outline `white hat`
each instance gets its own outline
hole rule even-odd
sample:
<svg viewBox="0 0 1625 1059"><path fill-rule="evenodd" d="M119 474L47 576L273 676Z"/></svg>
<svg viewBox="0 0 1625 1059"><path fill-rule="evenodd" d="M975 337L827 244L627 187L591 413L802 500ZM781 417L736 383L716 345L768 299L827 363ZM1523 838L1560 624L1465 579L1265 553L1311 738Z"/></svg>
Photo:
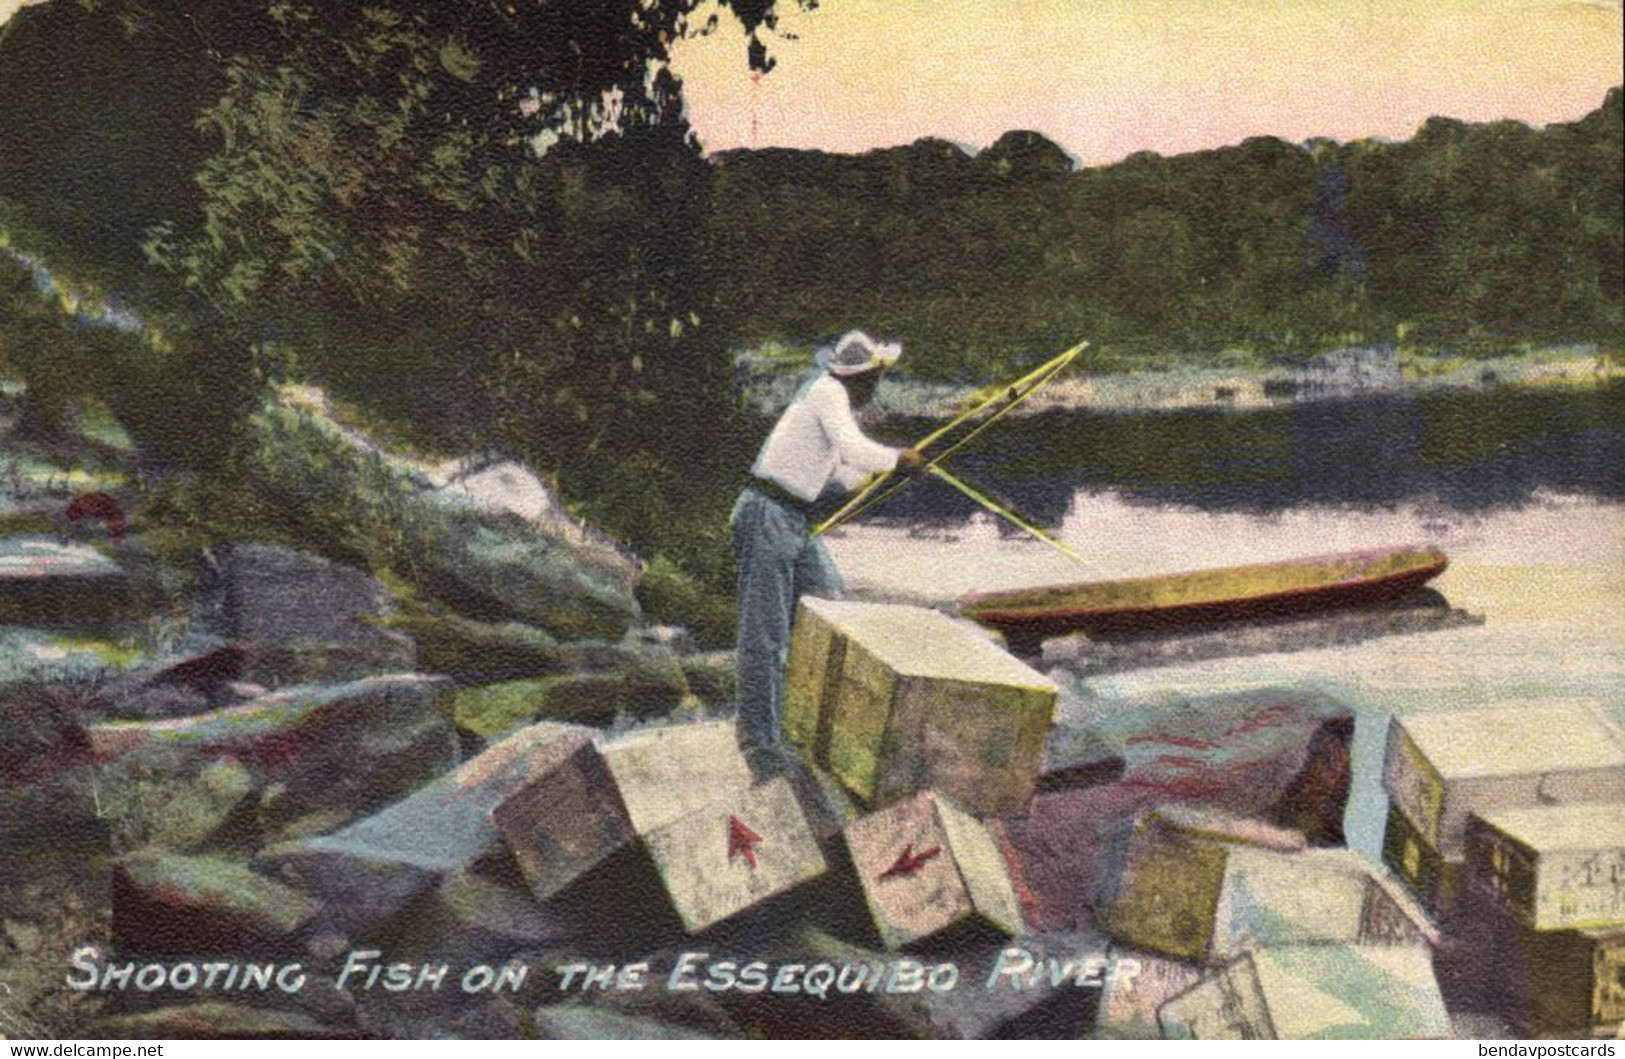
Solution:
<svg viewBox="0 0 1625 1059"><path fill-rule="evenodd" d="M876 341L862 331L854 330L842 336L838 341L828 365L830 372L838 376L849 376L892 365L900 358L902 351L900 343L884 343Z"/></svg>

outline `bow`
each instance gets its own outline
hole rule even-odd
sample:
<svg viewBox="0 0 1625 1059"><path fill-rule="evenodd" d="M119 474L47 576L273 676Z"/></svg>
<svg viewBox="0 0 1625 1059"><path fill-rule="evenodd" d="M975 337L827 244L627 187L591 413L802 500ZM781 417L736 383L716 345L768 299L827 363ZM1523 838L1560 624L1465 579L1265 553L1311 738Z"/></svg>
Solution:
<svg viewBox="0 0 1625 1059"><path fill-rule="evenodd" d="M964 423L990 408L995 410L963 436L929 458L925 469L953 486L995 514L1010 521L1026 532L1056 548L1073 560L1082 563L1081 557L1057 540L976 491L940 466L942 462L1025 401L1069 366L1091 344L1085 340L1063 352L1005 387L980 401L912 446L923 453ZM861 489L838 510L811 530L809 537L817 537L853 519L901 491L913 479L888 471L877 476Z"/></svg>

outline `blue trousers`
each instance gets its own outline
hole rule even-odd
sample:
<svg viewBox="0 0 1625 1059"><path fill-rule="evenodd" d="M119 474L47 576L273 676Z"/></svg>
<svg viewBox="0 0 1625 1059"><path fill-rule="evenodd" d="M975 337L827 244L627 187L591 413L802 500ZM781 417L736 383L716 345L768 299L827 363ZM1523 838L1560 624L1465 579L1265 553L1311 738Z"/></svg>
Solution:
<svg viewBox="0 0 1625 1059"><path fill-rule="evenodd" d="M822 540L808 540L809 522L806 514L748 487L741 495L731 515L732 542L737 562L739 615L737 656L738 674L737 711L740 744L746 749L778 746L784 699L785 671L796 604L802 594L833 598L842 594L842 581Z"/></svg>

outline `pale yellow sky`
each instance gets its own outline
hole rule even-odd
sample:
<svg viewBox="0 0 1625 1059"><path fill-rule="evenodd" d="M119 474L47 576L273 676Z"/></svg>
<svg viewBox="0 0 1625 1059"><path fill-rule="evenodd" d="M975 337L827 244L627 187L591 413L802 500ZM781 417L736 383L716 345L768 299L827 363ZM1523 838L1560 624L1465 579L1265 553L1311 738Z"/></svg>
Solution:
<svg viewBox="0 0 1625 1059"><path fill-rule="evenodd" d="M37 0L0 0L0 25L9 19L12 14L21 7L32 2L37 2Z"/></svg>
<svg viewBox="0 0 1625 1059"><path fill-rule="evenodd" d="M937 135L979 149L1010 128L1036 128L1091 165L1147 148L1166 154L1219 146L1264 133L1296 141L1314 136L1406 138L1431 114L1479 121L1510 117L1538 124L1575 119L1600 104L1608 88L1622 81L1620 0L823 0L816 12L787 12L780 25L800 39L768 39L779 66L756 83L746 66L742 31L725 17L718 33L678 44L673 67L684 78L691 122L709 151L739 146L781 146L856 151Z"/></svg>
<svg viewBox="0 0 1625 1059"><path fill-rule="evenodd" d="M1010 128L1037 129L1091 165L1147 149L1166 154L1219 146L1264 133L1296 141L1313 136L1406 138L1431 114L1479 121L1510 117L1536 124L1573 120L1599 105L1607 89L1623 80L1621 0L825 0L811 13L782 0L781 28L799 39L769 39L779 66L758 81L750 76L739 26L725 16L715 35L678 43L673 66L685 80L690 120L707 148L786 146L854 152L937 135L979 149ZM28 0L0 0L1 23Z"/></svg>

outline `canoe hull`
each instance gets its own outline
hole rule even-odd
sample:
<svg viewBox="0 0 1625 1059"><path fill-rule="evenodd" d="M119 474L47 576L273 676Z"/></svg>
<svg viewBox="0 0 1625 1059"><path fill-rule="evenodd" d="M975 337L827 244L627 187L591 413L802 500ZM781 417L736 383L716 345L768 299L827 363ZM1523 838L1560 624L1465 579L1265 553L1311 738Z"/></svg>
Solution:
<svg viewBox="0 0 1625 1059"><path fill-rule="evenodd" d="M1092 634L1138 633L1234 621L1264 620L1330 609L1366 606L1398 600L1412 593L1447 568L1448 559L1435 550L1394 549L1386 551L1325 556L1264 566L1170 575L1138 581L1060 586L1028 592L973 593L960 600L962 614L982 624L1027 639L1080 631ZM1211 579L1229 574L1242 586L1253 575L1303 568L1307 571L1352 563L1366 572L1333 580L1313 581L1289 587L1173 602L1102 603L1099 597L1110 597L1114 586L1129 585L1139 589L1138 595L1155 595L1155 586L1199 577Z"/></svg>

